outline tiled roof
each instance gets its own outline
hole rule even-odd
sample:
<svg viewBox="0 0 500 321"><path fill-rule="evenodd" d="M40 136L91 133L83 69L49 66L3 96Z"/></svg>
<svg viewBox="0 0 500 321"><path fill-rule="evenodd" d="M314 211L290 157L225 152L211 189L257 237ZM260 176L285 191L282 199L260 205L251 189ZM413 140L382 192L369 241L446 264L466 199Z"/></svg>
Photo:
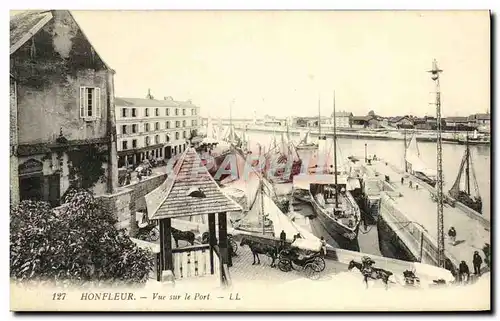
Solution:
<svg viewBox="0 0 500 321"><path fill-rule="evenodd" d="M163 100L143 98L131 98L115 97L115 105L122 107L188 107L192 108L197 107L189 101L188 102L176 101L167 99Z"/></svg>
<svg viewBox="0 0 500 321"><path fill-rule="evenodd" d="M129 98L115 97L115 105L123 107L179 107L178 102L171 100L161 100L142 98Z"/></svg>
<svg viewBox="0 0 500 321"><path fill-rule="evenodd" d="M464 117L458 116L456 117L446 117L445 121L446 120L448 122L466 122L468 121L467 117Z"/></svg>
<svg viewBox="0 0 500 321"><path fill-rule="evenodd" d="M164 183L155 190L146 196L146 200L148 207L148 213L151 213L150 219L156 219L173 218L187 216L195 216L216 213L242 210L241 206L224 194L209 173L206 167L202 165L200 157L193 148L188 148L181 156L174 168L172 174L168 176ZM188 192L192 189L197 189L207 196L202 198L188 195Z"/></svg>
<svg viewBox="0 0 500 321"><path fill-rule="evenodd" d="M51 12L46 10L28 10L15 15L10 18L10 40L11 54L17 50L20 47L42 28L47 22L51 20L52 16Z"/></svg>

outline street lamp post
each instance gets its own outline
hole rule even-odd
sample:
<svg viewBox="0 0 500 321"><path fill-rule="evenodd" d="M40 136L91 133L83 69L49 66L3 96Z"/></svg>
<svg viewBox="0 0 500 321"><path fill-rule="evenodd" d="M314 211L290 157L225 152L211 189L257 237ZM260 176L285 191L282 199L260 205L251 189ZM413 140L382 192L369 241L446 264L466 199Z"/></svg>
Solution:
<svg viewBox="0 0 500 321"><path fill-rule="evenodd" d="M367 144L366 142L364 146L365 148L365 163L369 162L368 161L367 156Z"/></svg>

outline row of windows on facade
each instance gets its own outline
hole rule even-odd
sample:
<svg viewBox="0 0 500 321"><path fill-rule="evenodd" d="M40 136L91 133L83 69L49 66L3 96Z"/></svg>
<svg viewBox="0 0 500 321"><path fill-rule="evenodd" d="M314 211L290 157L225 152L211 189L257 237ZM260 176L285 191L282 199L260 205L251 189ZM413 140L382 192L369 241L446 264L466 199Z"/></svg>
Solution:
<svg viewBox="0 0 500 321"><path fill-rule="evenodd" d="M137 124L134 124L130 125L122 125L121 128L121 133L123 134L127 134L138 133L138 129L139 125ZM144 132L148 132L151 131L151 124L145 122L144 127ZM156 131L160 130L160 123L155 121L154 125L154 129L152 130ZM166 121L164 129L170 129L170 121ZM181 122L179 121L175 121L175 128L180 128L181 126ZM192 119L191 124L192 128L193 127L197 126L197 121ZM186 127L186 120L185 120L183 121L182 122L182 127Z"/></svg>
<svg viewBox="0 0 500 321"><path fill-rule="evenodd" d="M150 146L151 144L151 138L150 136L146 136L145 138L144 136L144 145L146 146ZM154 144L160 144L161 142L160 135L155 135L154 138ZM126 140L122 141L122 150L124 150L128 149L128 142L129 141ZM137 139L132 139L132 143L131 148L137 148ZM178 140L180 139L180 134L179 132L175 132L175 139ZM169 134L165 135L165 141L167 144L170 140ZM185 131L183 132L182 133L182 138L185 139L187 138L187 132Z"/></svg>
<svg viewBox="0 0 500 321"><path fill-rule="evenodd" d="M121 111L121 115L123 118L130 117L138 117L138 113L137 108L122 108ZM149 108L145 108L144 111L144 117L149 117L150 115ZM154 115L157 116L163 116L161 115L160 114L160 109L155 107L154 111ZM191 116L196 116L197 114L196 109L192 107L191 112ZM170 108L166 108L164 116L170 116ZM179 108L175 108L175 116L179 116ZM182 115L186 117L186 109L182 109Z"/></svg>

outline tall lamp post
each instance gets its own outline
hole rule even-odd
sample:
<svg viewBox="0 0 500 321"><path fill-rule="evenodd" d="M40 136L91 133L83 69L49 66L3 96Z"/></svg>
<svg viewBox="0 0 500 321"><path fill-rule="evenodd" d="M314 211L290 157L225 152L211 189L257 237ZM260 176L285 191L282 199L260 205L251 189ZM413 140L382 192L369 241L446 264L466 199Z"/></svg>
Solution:
<svg viewBox="0 0 500 321"><path fill-rule="evenodd" d="M364 144L365 150L365 163L369 162L368 161L367 154L367 143Z"/></svg>
<svg viewBox="0 0 500 321"><path fill-rule="evenodd" d="M419 255L419 262L422 263L423 257L423 250L424 236L424 232L427 232L428 234L428 230L421 224L417 222L413 221L408 221L404 222L398 222L402 224L405 223L410 223L416 225L418 225L422 230L420 234L420 238Z"/></svg>

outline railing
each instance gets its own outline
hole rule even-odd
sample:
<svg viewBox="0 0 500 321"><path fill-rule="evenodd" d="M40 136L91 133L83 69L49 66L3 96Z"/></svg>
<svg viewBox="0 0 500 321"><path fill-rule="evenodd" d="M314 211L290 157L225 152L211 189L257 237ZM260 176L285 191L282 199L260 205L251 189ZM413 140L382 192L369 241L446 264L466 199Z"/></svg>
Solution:
<svg viewBox="0 0 500 321"><path fill-rule="evenodd" d="M172 249L173 261L173 272L176 279L183 279L208 275L211 275L210 256L210 251L208 243L202 245L198 245ZM217 254L215 252L214 261L214 274L217 275L220 271Z"/></svg>

